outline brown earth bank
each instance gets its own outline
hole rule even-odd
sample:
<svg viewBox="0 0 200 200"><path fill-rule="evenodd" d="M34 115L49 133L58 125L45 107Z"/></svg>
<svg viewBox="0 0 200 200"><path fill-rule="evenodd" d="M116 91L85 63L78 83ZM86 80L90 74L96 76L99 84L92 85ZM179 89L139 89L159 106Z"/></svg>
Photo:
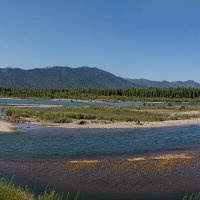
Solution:
<svg viewBox="0 0 200 200"><path fill-rule="evenodd" d="M11 176L15 175L17 179L21 179L28 183L36 183L40 185L48 185L62 192L71 191L79 191L82 195L83 199L103 199L107 200L122 199L170 199L175 200L182 199L182 196L187 193L200 191L200 154L174 153L165 153L163 154L157 154L137 156L126 156L90 159L86 158L82 159L60 160L0 160L0 171L8 173Z"/></svg>

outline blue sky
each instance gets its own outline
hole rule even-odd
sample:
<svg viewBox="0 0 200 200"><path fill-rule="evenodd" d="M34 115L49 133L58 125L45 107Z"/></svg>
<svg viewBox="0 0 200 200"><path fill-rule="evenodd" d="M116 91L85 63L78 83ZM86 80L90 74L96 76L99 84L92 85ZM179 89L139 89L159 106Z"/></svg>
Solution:
<svg viewBox="0 0 200 200"><path fill-rule="evenodd" d="M88 0L0 0L0 67L19 67L27 69L37 67L44 67L58 65L74 67L85 66L97 67L113 73L119 76L133 78L146 78L156 80L185 80L192 79L200 82L200 1L198 0Z"/></svg>

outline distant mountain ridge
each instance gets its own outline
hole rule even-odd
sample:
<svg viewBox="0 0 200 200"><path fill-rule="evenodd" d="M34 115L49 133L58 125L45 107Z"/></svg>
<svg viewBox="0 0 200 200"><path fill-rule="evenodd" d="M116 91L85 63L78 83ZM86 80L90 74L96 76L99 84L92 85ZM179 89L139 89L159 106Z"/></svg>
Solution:
<svg viewBox="0 0 200 200"><path fill-rule="evenodd" d="M37 68L28 70L24 70L19 68L0 68L0 86L22 88L29 88L52 89L57 89L78 88L119 88L134 87L135 84L125 79L116 76L108 72L101 70L97 68L81 67L77 68L63 67L58 66L54 67L42 68Z"/></svg>
<svg viewBox="0 0 200 200"><path fill-rule="evenodd" d="M178 81L174 82L162 81L153 81L145 79L128 79L116 76L111 73L105 71L97 68L84 67L74 68L58 66L54 66L56 67L38 68L27 70L16 68L0 68L0 86L8 87L21 88L27 88L50 89L59 89L82 88L128 88L135 87L139 88L154 87L164 88L175 87L189 87L200 88L200 84L196 82L191 80L187 81Z"/></svg>
<svg viewBox="0 0 200 200"><path fill-rule="evenodd" d="M141 86L139 87L146 88L150 87L165 88L172 88L183 87L190 88L188 87L193 88L200 88L200 83L198 83L192 80L184 81L175 81L171 82L167 81L155 81L144 79L126 79L132 82L134 84L138 84Z"/></svg>

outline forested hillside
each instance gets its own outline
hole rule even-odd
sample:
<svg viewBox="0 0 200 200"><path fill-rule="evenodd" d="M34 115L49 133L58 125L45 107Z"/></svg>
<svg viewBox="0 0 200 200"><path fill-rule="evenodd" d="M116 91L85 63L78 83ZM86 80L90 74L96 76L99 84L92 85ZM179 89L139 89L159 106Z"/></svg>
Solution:
<svg viewBox="0 0 200 200"><path fill-rule="evenodd" d="M59 89L80 88L120 88L137 87L138 85L130 82L130 81L124 79L102 70L96 68L82 67L78 68L62 67L53 67L49 68L38 68L29 70L25 70L17 68L8 68L0 69L0 86L19 88L27 88L50 89Z"/></svg>
<svg viewBox="0 0 200 200"><path fill-rule="evenodd" d="M179 87L196 88L200 88L200 84L192 80L184 81L175 81L171 82L167 81L155 81L144 79L126 79L128 80L132 82L132 83L136 85L140 85L140 87L145 88L149 87L164 88L175 88Z"/></svg>
<svg viewBox="0 0 200 200"><path fill-rule="evenodd" d="M144 79L128 79L116 76L110 73L103 70L97 68L83 67L76 68L64 67L58 67L41 68L37 68L28 70L24 70L19 68L0 68L0 86L14 88L24 88L47 89L55 89L90 88L145 88L149 87L164 88L189 87L196 88L200 88L200 84L193 81L187 81L183 82L179 81L175 82L160 81L152 81Z"/></svg>

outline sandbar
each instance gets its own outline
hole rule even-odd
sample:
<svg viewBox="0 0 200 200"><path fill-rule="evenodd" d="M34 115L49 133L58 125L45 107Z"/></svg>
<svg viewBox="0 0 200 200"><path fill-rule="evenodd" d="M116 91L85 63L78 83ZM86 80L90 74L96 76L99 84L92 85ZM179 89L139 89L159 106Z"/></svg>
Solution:
<svg viewBox="0 0 200 200"><path fill-rule="evenodd" d="M17 126L16 126L11 123L3 121L0 121L0 132L14 132L16 130Z"/></svg>
<svg viewBox="0 0 200 200"><path fill-rule="evenodd" d="M80 124L81 120L73 120L73 122L67 123L53 123L43 120L36 120L32 118L31 118L24 120L27 122L34 125L40 125L48 127L70 128L77 128L75 129L82 128L91 128L96 129L100 128L109 129L120 129L139 128L151 128L168 127L172 127L192 125L196 125L200 124L200 118L185 119L175 120L158 121L150 122L142 122L139 124L135 122L114 122L95 120L96 121L88 120L84 120L84 124Z"/></svg>

